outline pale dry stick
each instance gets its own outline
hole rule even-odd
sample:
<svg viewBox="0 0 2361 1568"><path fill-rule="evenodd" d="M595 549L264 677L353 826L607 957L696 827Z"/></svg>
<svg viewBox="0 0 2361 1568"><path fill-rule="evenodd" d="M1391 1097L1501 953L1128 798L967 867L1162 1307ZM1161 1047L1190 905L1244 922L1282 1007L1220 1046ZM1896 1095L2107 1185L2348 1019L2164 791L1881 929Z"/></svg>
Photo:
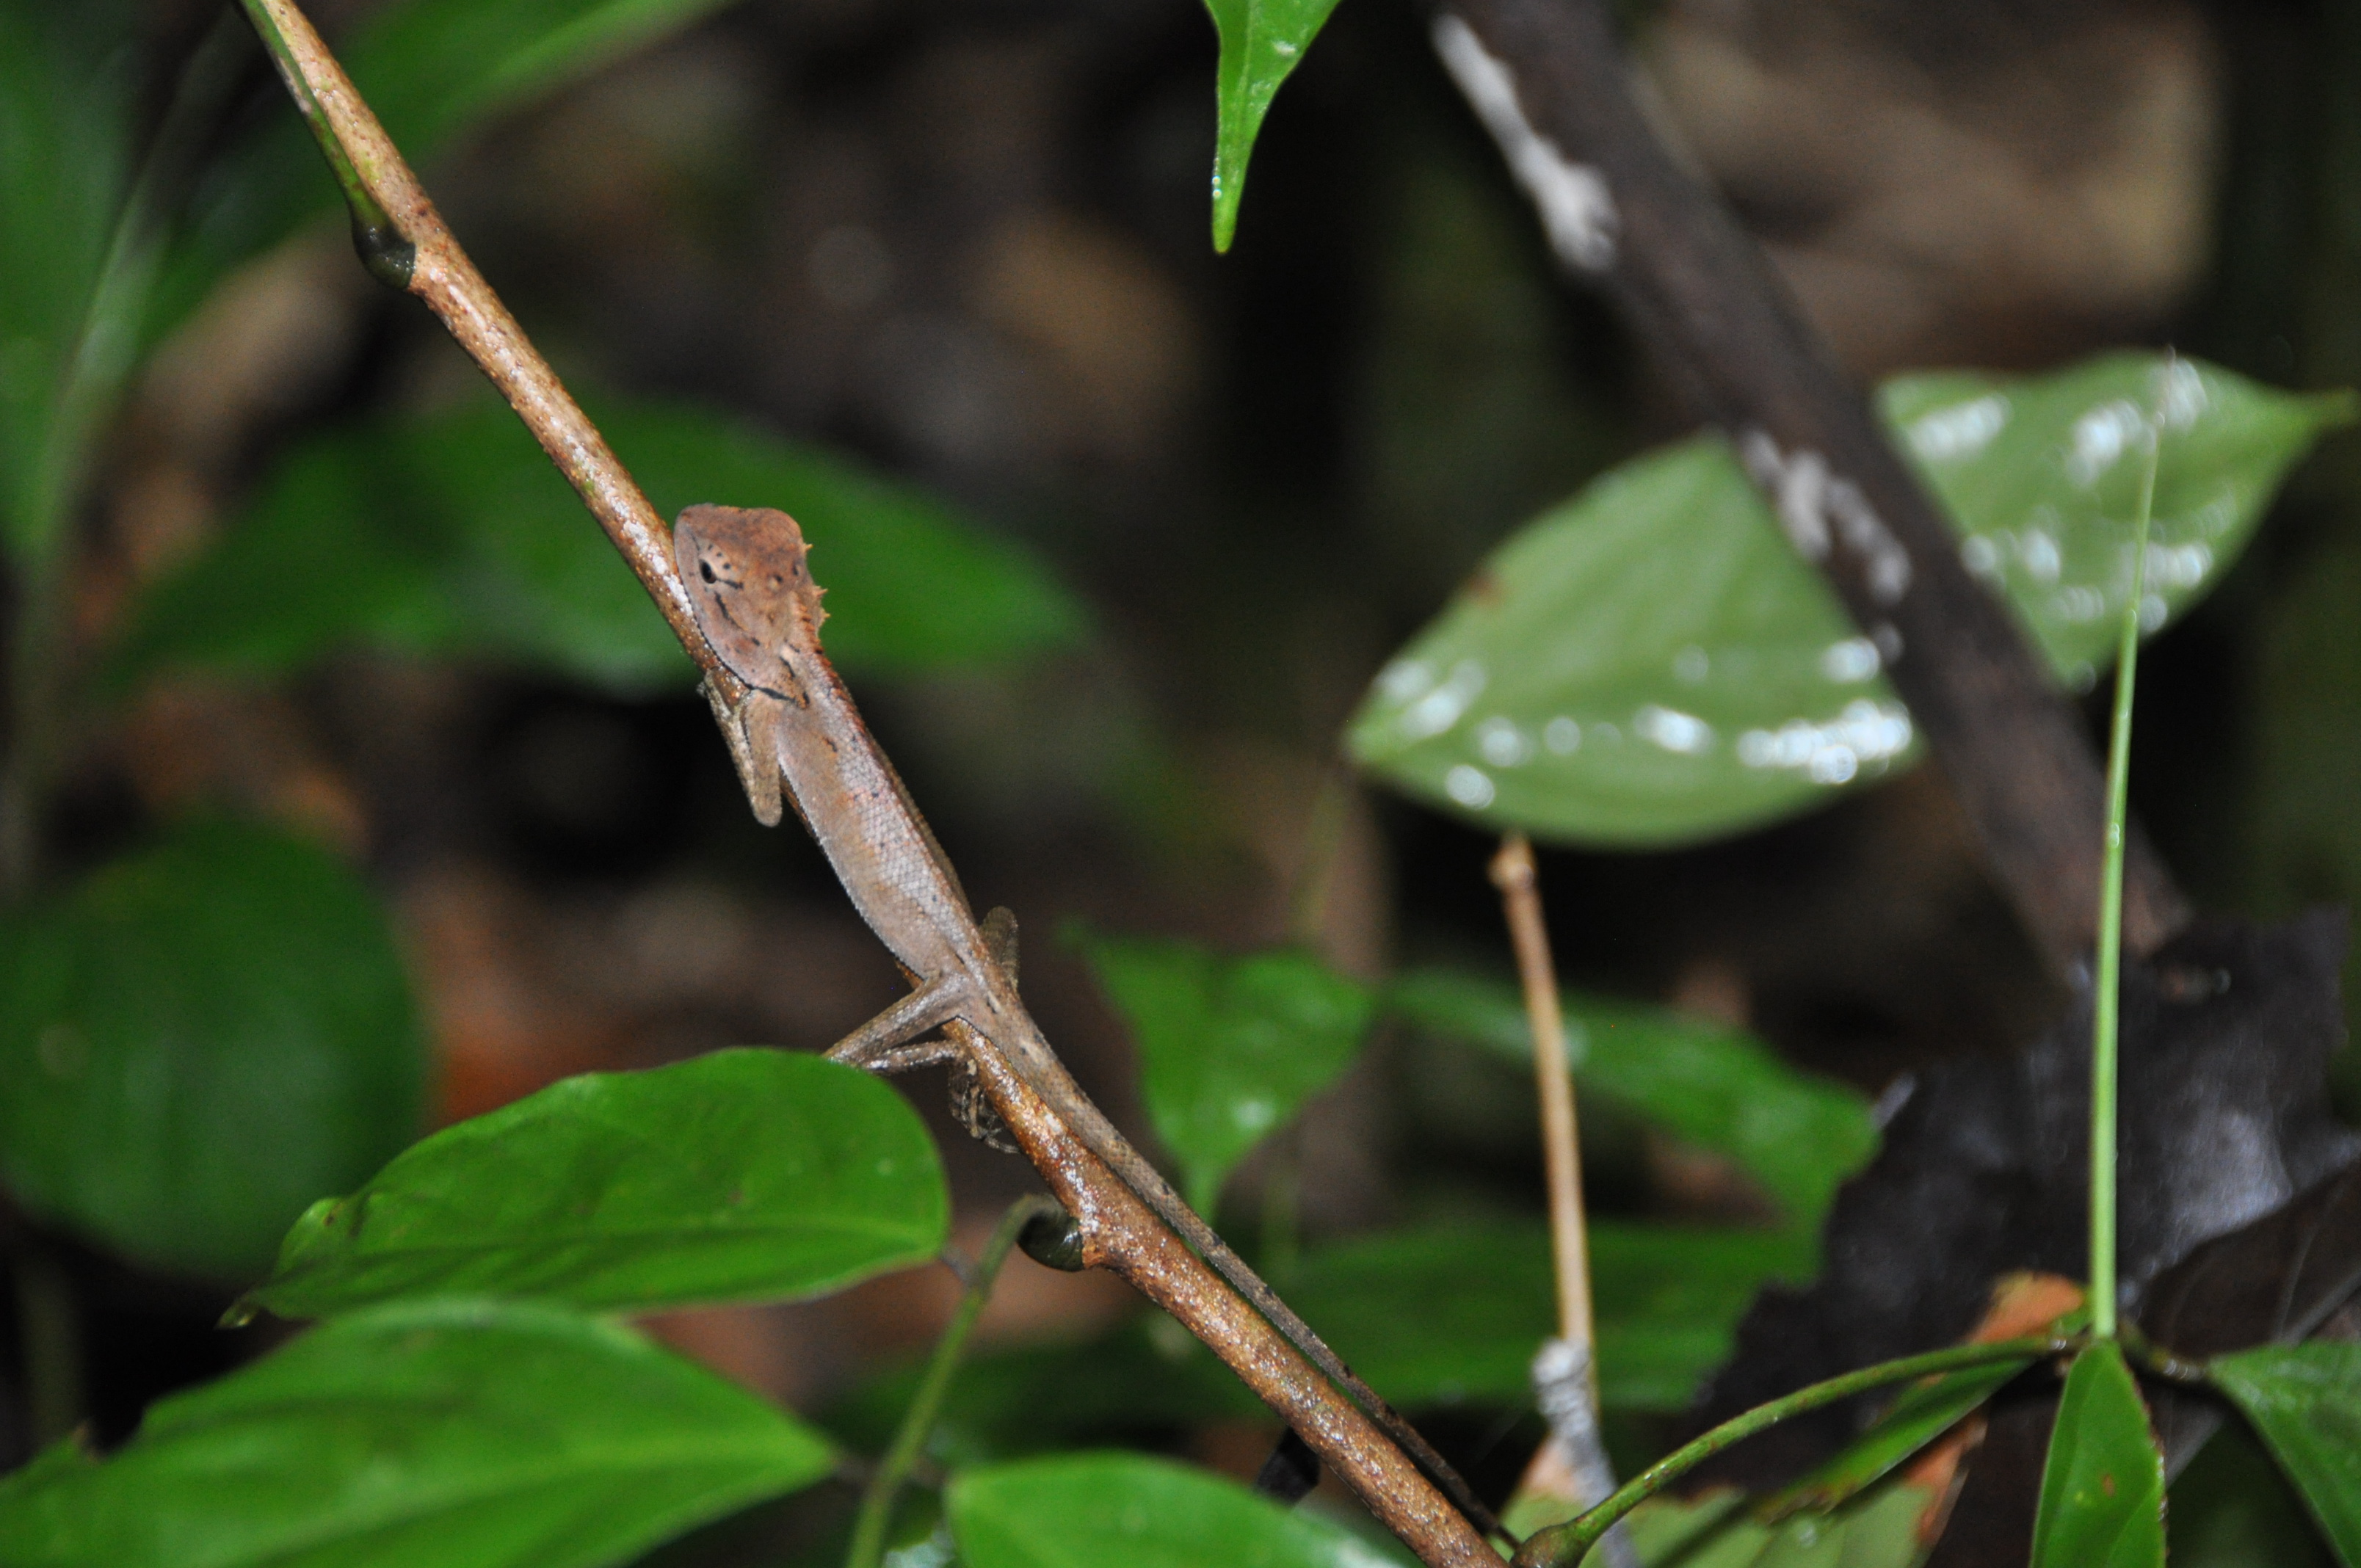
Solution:
<svg viewBox="0 0 2361 1568"><path fill-rule="evenodd" d="M1551 1432L1527 1471L1519 1491L1564 1497L1587 1509L1614 1491L1614 1477L1600 1439L1595 1338L1576 1100L1560 1003L1530 841L1521 832L1506 835L1488 869L1491 880L1499 890L1515 951L1532 1037L1544 1147L1546 1179L1560 1318L1559 1335L1536 1360L1535 1372ZM1624 1532L1617 1529L1603 1542L1611 1568L1637 1568L1637 1559Z"/></svg>
<svg viewBox="0 0 2361 1568"><path fill-rule="evenodd" d="M422 299L500 390L596 516L715 691L731 706L743 701L747 690L704 638L672 557L670 533L605 441L460 247L379 123L293 0L241 0L356 210L357 239L372 273ZM1269 1322L1190 1250L1170 1226L1076 1140L993 1049L974 1050L988 1097L1080 1226L1085 1263L1110 1267L1185 1325L1296 1431L1430 1568L1489 1568L1499 1561L1474 1527L1364 1412L1320 1375Z"/></svg>

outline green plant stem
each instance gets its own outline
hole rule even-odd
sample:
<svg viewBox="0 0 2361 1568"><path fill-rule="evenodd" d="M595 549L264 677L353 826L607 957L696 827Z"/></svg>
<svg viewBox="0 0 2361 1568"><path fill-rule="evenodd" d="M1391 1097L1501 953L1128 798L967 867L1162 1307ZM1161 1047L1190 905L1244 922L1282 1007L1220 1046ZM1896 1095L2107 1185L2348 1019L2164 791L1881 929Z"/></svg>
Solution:
<svg viewBox="0 0 2361 1568"><path fill-rule="evenodd" d="M19 1323L19 1337L32 1434L37 1444L44 1447L71 1434L82 1422L84 1407L82 1347L72 1281L55 1255L37 1241L27 1241L11 1259Z"/></svg>
<svg viewBox="0 0 2361 1568"><path fill-rule="evenodd" d="M933 1426L969 1336L990 1296L1000 1267L1028 1220L1058 1209L1050 1200L1036 1194L1020 1200L1007 1211L969 1277L967 1287L950 1321L939 1340L920 1384L884 1456L881 1459L863 1494L844 1568L875 1568L881 1559L895 1496L914 1467Z"/></svg>
<svg viewBox="0 0 2361 1568"><path fill-rule="evenodd" d="M276 21L260 0L241 0L242 8L281 78L329 168L349 210L357 248L373 275L389 265L397 268L399 275L380 278L393 287L407 288L407 268L412 258L390 214L370 189L343 142L335 133L313 87Z"/></svg>
<svg viewBox="0 0 2361 1568"><path fill-rule="evenodd" d="M1979 1365L2075 1353L2083 1342L2078 1337L2038 1335L1986 1343L1957 1346L1875 1365L1811 1386L1750 1409L1714 1428L1666 1456L1577 1519L1536 1533L1514 1554L1513 1568L1574 1568L1609 1530L1632 1509L1708 1458L1780 1422L1871 1389Z"/></svg>
<svg viewBox="0 0 2361 1568"><path fill-rule="evenodd" d="M2116 1232L2117 1119L2123 885L2127 797L2128 754L2150 521L2159 455L2158 436L2152 423L2136 511L2133 585L2122 624L2109 747L2106 817L2094 992L2090 1151L2090 1299L2092 1335L2104 1342L2117 1334Z"/></svg>

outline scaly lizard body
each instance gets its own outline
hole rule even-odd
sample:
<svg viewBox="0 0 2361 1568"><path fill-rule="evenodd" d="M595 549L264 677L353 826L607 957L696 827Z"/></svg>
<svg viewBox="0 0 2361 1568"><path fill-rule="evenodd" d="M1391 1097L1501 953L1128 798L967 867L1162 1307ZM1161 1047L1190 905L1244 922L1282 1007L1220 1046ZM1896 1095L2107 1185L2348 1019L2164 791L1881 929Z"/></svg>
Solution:
<svg viewBox="0 0 2361 1568"><path fill-rule="evenodd" d="M777 510L696 506L682 512L675 530L675 555L702 631L723 663L752 689L734 709L708 690L758 818L774 826L783 817L782 785L869 926L913 978L913 992L829 1052L830 1058L888 1072L954 1058L959 1047L907 1043L954 1020L998 1052L1079 1139L1323 1373L1349 1393L1480 1528L1497 1534L1498 1523L1445 1462L1346 1365L1215 1234L1081 1091L1030 1017L984 928L975 919L944 855L865 727L818 641L822 612L797 524Z"/></svg>

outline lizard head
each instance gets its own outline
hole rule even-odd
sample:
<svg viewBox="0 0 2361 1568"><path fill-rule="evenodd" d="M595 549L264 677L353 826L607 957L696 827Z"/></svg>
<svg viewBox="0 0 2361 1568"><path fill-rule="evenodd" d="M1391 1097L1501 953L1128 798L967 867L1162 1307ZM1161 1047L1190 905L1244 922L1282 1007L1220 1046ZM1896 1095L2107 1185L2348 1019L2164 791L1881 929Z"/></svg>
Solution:
<svg viewBox="0 0 2361 1568"><path fill-rule="evenodd" d="M782 679L782 645L817 648L818 627L826 615L807 565L807 547L794 519L776 510L695 505L682 511L673 532L675 561L707 640L731 671L752 685L776 690Z"/></svg>

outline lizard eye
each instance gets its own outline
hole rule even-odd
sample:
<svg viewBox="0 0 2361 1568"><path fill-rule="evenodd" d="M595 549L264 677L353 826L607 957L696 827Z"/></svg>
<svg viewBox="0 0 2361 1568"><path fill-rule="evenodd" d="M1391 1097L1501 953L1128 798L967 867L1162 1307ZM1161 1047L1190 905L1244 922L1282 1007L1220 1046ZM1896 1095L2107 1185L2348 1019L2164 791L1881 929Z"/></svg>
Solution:
<svg viewBox="0 0 2361 1568"><path fill-rule="evenodd" d="M717 579L714 570L709 561L700 560L699 568L702 580L708 584L714 583Z"/></svg>

